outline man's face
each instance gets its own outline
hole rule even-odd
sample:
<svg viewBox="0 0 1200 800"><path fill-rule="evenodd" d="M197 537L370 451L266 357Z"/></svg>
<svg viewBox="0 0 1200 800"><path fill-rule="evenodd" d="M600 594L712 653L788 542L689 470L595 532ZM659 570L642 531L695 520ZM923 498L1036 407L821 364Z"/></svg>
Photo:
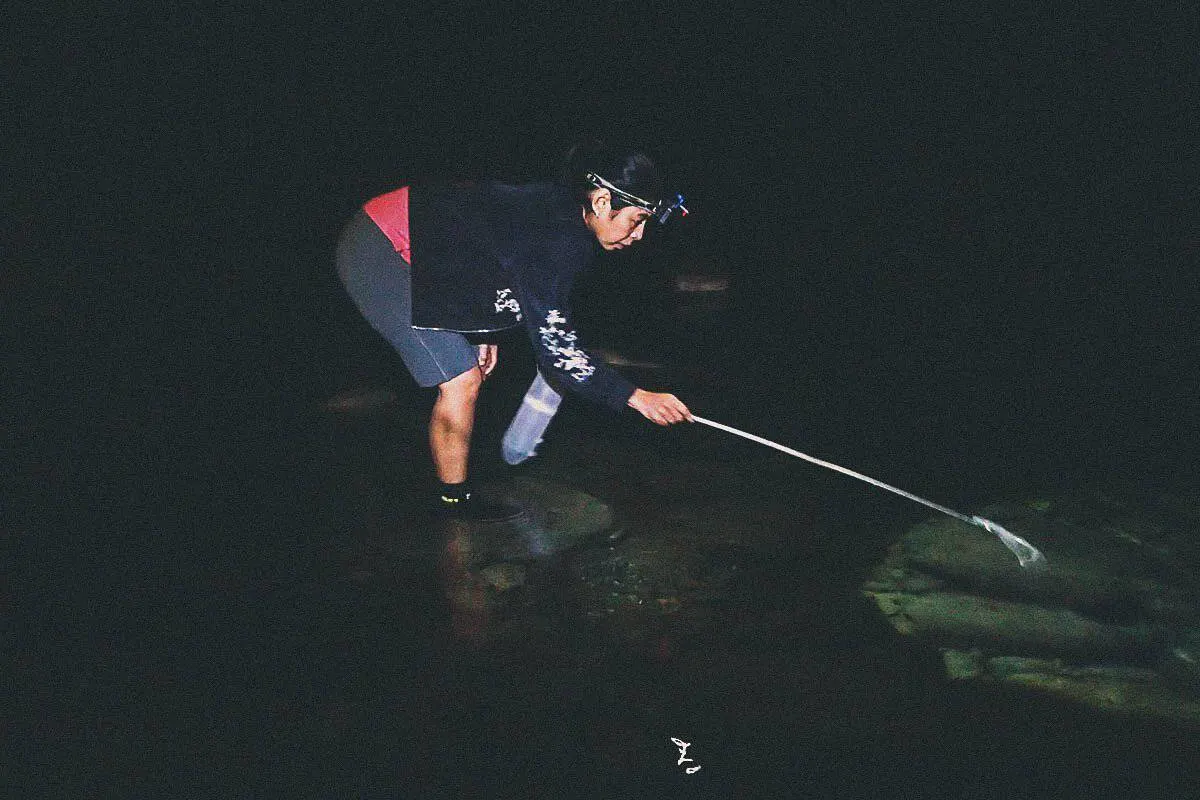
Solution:
<svg viewBox="0 0 1200 800"><path fill-rule="evenodd" d="M644 234L646 222L650 215L646 210L633 206L626 206L616 210L611 209L611 197L606 190L599 190L593 197L593 213L585 215L585 221L592 230L602 248L609 250L623 249L640 240Z"/></svg>

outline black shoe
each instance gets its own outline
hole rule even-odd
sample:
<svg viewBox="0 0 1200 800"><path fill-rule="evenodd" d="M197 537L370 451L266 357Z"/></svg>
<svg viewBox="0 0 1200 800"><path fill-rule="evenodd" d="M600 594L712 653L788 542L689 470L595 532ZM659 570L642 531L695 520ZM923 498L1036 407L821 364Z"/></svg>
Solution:
<svg viewBox="0 0 1200 800"><path fill-rule="evenodd" d="M525 513L524 509L514 505L502 502L490 502L479 499L471 492L460 498L441 495L437 501L437 509L440 514L463 520L477 522L498 522L514 520Z"/></svg>

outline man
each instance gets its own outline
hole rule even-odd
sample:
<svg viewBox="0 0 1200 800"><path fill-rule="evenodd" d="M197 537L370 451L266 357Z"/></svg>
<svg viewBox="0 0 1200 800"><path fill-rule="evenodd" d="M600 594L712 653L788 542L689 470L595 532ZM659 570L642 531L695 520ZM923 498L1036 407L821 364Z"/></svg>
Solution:
<svg viewBox="0 0 1200 800"><path fill-rule="evenodd" d="M513 185L494 183L403 187L368 201L345 228L338 246L338 273L350 296L373 327L393 345L420 386L439 388L429 427L430 448L440 485L436 504L441 510L470 519L489 520L515 517L517 509L483 503L472 495L468 474L469 448L479 390L498 362L495 344L471 345L463 334L484 335L523 325L530 335L540 371L559 386L617 411L627 405L661 426L693 420L688 408L673 395L642 390L581 348L570 321L569 296L574 278L594 261L598 249L620 250L640 242L650 219L662 224L676 209L686 215L681 196L663 202L663 175L652 159L638 151L617 151L595 142L572 148L560 182Z"/></svg>

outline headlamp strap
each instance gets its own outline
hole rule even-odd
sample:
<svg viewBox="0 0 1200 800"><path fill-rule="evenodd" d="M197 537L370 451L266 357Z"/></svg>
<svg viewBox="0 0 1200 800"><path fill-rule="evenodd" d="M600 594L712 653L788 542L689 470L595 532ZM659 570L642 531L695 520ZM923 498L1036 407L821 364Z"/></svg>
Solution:
<svg viewBox="0 0 1200 800"><path fill-rule="evenodd" d="M660 224L665 223L673 211L679 209L685 217L689 211L683 206L684 198L682 194L676 194L674 201L668 204L665 198L654 204L628 192L620 189L596 173L587 173L585 179L594 186L606 189L624 202L641 208L657 218Z"/></svg>

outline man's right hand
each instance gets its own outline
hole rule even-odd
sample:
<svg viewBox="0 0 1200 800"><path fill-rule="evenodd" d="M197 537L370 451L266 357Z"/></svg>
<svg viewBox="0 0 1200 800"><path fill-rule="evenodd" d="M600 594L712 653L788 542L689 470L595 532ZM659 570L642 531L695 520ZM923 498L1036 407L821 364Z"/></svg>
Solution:
<svg viewBox="0 0 1200 800"><path fill-rule="evenodd" d="M628 405L636 410L649 420L660 425L668 425L685 421L694 422L692 415L686 406L672 394L664 393L648 392L639 388L635 390L627 402Z"/></svg>

